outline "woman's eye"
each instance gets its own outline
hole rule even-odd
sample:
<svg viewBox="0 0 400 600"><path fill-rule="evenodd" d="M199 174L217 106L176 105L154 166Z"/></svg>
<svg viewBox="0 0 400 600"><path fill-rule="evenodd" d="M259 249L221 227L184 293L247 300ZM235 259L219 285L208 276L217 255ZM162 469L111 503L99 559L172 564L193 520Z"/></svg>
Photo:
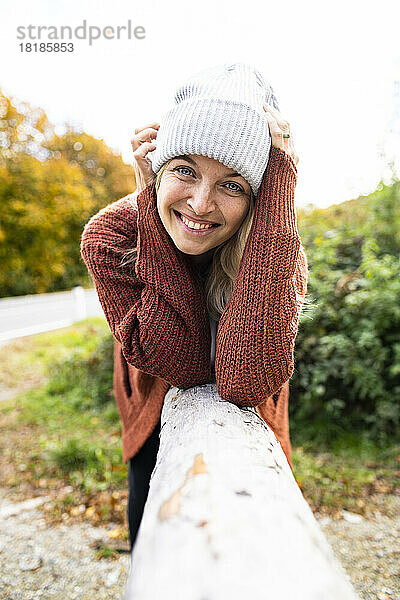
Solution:
<svg viewBox="0 0 400 600"><path fill-rule="evenodd" d="M179 172L180 173L184 175L189 175L193 172L192 171L190 168L182 166L178 167L177 166L174 170ZM185 173L181 171L186 171L186 173Z"/></svg>
<svg viewBox="0 0 400 600"><path fill-rule="evenodd" d="M237 184L233 182L229 182L225 185L232 186L234 186L234 188L228 188L232 191L237 192L242 192L243 190L243 188Z"/></svg>

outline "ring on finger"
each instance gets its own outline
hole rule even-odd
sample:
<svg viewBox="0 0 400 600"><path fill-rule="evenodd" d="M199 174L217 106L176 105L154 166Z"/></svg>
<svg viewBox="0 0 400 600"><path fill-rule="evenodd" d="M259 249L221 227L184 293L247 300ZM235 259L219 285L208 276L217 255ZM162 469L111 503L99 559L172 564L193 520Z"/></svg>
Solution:
<svg viewBox="0 0 400 600"><path fill-rule="evenodd" d="M283 131L283 137L290 137L291 132L291 128L289 123L285 121L280 125Z"/></svg>

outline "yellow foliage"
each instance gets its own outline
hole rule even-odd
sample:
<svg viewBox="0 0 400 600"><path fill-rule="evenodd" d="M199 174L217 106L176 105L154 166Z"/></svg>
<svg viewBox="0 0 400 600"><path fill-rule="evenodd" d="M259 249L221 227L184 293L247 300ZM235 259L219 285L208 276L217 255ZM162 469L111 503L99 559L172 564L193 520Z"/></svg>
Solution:
<svg viewBox="0 0 400 600"><path fill-rule="evenodd" d="M97 139L83 132L77 132L68 124L64 135L57 137L42 108L33 109L28 103L14 102L0 93L0 124L5 141L0 151L0 201L2 208L0 235L0 296L6 296L53 291L70 288L78 283L89 284L87 272L80 255L80 238L84 226L91 216L107 204L124 196L135 189L135 180L132 167L123 162L121 156Z"/></svg>

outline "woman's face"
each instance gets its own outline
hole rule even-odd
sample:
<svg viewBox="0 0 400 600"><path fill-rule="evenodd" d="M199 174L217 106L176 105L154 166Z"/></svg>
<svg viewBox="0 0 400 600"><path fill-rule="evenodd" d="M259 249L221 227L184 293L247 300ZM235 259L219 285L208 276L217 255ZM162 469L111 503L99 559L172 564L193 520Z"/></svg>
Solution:
<svg viewBox="0 0 400 600"><path fill-rule="evenodd" d="M200 255L222 244L234 235L239 228L249 209L251 196L251 188L247 181L233 170L214 159L200 155L186 155L172 159L162 174L157 196L157 207L163 225L179 250L190 255ZM214 224L209 228L198 228L200 224ZM181 220L186 218L186 224Z"/></svg>

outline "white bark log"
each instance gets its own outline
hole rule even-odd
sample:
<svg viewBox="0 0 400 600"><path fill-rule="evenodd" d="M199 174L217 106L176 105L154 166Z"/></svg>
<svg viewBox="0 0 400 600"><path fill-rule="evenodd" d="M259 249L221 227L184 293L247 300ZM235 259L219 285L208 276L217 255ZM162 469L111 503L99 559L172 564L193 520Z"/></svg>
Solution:
<svg viewBox="0 0 400 600"><path fill-rule="evenodd" d="M131 571L126 590L125 600L353 600L357 598L347 575L335 557L329 544L296 482L280 444L272 431L252 408L241 409L221 399L213 383L185 390L171 388L166 395L162 413L160 446L142 522L132 556Z"/></svg>

